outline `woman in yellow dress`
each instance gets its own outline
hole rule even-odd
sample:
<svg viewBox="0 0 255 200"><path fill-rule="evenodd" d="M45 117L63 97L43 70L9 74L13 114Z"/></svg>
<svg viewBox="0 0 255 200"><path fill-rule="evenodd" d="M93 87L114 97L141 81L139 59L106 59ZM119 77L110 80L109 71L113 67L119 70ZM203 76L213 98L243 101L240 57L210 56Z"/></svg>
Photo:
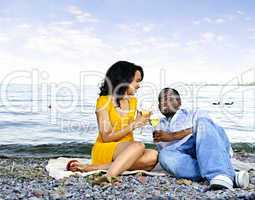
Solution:
<svg viewBox="0 0 255 200"><path fill-rule="evenodd" d="M140 142L134 141L133 132L134 129L144 126L148 122L150 115L145 116L137 112L137 100L134 95L139 88L144 75L143 70L141 67L129 62L123 61L119 61L110 67L107 72L103 83L100 88L100 93L96 105L96 114L99 131L96 142L92 149L92 164L84 164L77 162L72 163L70 167L70 171L89 171L101 169L106 169L107 173L106 176L111 177L116 176L127 170L138 170L136 169L151 170L156 165L158 154L156 150L150 149L145 149L145 145Z"/></svg>

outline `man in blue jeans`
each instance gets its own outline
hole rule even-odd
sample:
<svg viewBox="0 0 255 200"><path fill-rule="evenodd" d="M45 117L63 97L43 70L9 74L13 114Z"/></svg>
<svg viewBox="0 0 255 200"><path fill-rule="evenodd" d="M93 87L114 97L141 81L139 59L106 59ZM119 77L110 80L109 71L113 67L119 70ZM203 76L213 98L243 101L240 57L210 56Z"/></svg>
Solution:
<svg viewBox="0 0 255 200"><path fill-rule="evenodd" d="M153 134L154 142L156 142L159 153L159 161L162 167L168 172L173 174L178 178L185 178L197 181L204 178L209 181L211 189L232 189L234 184L237 187L247 187L249 183L249 176L247 172L243 171L236 173L234 170L230 160L232 151L231 145L223 128L214 123L210 117L205 112L198 110L189 111L181 106L181 99L179 93L175 89L169 88L164 88L159 95L159 108L161 112L165 117L161 119Z"/></svg>

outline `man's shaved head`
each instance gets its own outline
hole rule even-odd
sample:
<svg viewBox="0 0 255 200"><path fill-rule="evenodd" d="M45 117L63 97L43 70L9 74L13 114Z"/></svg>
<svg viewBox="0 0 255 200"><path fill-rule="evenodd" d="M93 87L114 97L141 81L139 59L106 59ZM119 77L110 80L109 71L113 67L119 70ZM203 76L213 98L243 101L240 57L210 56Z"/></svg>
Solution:
<svg viewBox="0 0 255 200"><path fill-rule="evenodd" d="M158 97L159 104L159 108L162 114L166 116L167 117L173 116L179 108L181 104L181 99L178 91L172 88L166 88L162 89Z"/></svg>
<svg viewBox="0 0 255 200"><path fill-rule="evenodd" d="M172 97L180 100L181 99L178 91L172 88L165 88L161 90L159 94L158 99L159 103L162 99L167 99L168 96L169 98Z"/></svg>

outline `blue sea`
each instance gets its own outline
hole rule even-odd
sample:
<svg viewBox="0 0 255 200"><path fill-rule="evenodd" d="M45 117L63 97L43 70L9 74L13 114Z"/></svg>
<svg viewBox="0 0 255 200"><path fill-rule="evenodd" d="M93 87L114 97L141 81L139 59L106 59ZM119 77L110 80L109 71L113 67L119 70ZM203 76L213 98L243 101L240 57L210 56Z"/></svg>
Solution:
<svg viewBox="0 0 255 200"><path fill-rule="evenodd" d="M68 85L57 88L53 88L48 86L38 85L11 84L13 85L0 85L1 92L0 111L0 156L17 155L51 155L62 150L69 151L73 154L89 154L89 150L94 142L98 131L95 113L95 103L98 96L98 86L68 87ZM191 108L199 108L207 111L214 121L224 127L230 139L231 143L255 144L255 86L237 86L233 85L223 86L194 85L190 84L180 84L175 86L180 92L184 106ZM141 87L136 96L140 103L150 101L153 105L153 112L158 114L157 105L157 94L163 86ZM152 138L152 129L149 125L141 130L134 131L135 139L148 144L153 143Z"/></svg>

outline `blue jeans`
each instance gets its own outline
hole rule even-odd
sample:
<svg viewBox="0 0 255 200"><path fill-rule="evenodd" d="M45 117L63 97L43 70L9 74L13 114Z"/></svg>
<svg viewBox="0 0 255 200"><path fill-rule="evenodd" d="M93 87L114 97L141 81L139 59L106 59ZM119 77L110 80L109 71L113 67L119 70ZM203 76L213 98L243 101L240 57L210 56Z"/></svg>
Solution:
<svg viewBox="0 0 255 200"><path fill-rule="evenodd" d="M229 151L231 147L228 139L223 128L217 125L210 119L205 118L201 118L197 120L197 125L193 129L193 133L191 137L183 144L175 148L171 148L171 146L168 146L162 149L159 154L159 161L161 165L164 169L170 173L174 174L178 178L186 178L195 181L205 178L209 181L213 178L218 175L225 175L229 177L233 182L234 180L235 173L230 160L230 156Z"/></svg>

